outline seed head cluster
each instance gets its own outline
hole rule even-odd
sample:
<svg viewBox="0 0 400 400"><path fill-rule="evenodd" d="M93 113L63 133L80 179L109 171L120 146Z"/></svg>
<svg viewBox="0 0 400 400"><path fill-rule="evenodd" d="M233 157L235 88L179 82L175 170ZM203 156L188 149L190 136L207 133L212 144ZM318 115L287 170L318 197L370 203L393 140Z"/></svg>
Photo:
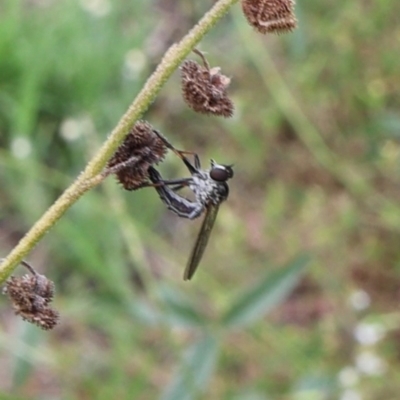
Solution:
<svg viewBox="0 0 400 400"><path fill-rule="evenodd" d="M250 25L251 25L259 32L263 34L270 33L283 33L295 29L297 25L297 21L294 12L294 0L242 0L242 9Z"/></svg>
<svg viewBox="0 0 400 400"><path fill-rule="evenodd" d="M148 169L149 167L162 161L167 151L166 146L159 136L155 134L154 129L147 121L138 121L131 130L108 163L108 173L115 173L117 179L126 190L135 190L143 186L148 180Z"/></svg>
<svg viewBox="0 0 400 400"><path fill-rule="evenodd" d="M204 66L199 65L196 61L188 60L184 61L181 67L181 80L183 96L188 106L197 112L207 114L226 117L230 117L233 115L234 107L233 103L227 94L227 89L230 83L230 78L220 73L220 67L216 67L210 68L202 53L195 51L203 58Z"/></svg>
<svg viewBox="0 0 400 400"><path fill-rule="evenodd" d="M16 314L21 316L25 320L36 325L45 330L49 330L54 328L58 322L59 318L59 313L48 305L53 300L54 294L54 283L42 275L36 273L32 275L26 274L21 277L17 277L13 276L7 280L3 293L7 295L11 301Z"/></svg>

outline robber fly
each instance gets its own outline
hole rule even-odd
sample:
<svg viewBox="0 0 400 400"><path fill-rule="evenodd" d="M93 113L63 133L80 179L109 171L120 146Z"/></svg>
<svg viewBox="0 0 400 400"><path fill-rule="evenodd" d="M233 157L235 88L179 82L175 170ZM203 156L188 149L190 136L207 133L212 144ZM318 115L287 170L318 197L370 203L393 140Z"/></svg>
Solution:
<svg viewBox="0 0 400 400"><path fill-rule="evenodd" d="M196 153L181 151L174 148L158 131L154 132L164 141L167 147L180 157L188 169L191 175L191 177L172 180L164 180L159 173L153 166L148 169L149 177L161 199L169 209L181 217L191 219L197 218L204 212L206 212L204 219L184 272L184 280L190 280L194 274L199 264L206 247L219 210L219 205L228 198L229 192L229 188L226 181L233 177L233 170L231 165L226 165L218 164L212 159L210 169L205 170L201 169L200 159ZM195 197L194 201L187 199L176 192L185 187L189 187L193 192ZM184 154L190 154L194 156L194 163L193 165Z"/></svg>

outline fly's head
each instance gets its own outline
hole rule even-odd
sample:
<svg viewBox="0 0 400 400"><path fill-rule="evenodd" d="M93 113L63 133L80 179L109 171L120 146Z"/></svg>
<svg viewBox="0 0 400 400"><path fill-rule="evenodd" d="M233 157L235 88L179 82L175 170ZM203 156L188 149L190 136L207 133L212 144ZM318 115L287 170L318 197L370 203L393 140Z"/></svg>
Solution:
<svg viewBox="0 0 400 400"><path fill-rule="evenodd" d="M226 165L218 164L213 160L211 160L211 168L209 172L210 178L217 182L225 182L229 179L233 177L234 173L233 172L233 165Z"/></svg>
<svg viewBox="0 0 400 400"><path fill-rule="evenodd" d="M211 167L209 171L209 176L214 183L214 187L213 192L211 197L211 203L218 204L227 199L229 194L229 189L228 185L226 181L233 177L233 172L232 165L226 165L218 164L213 160L211 160Z"/></svg>

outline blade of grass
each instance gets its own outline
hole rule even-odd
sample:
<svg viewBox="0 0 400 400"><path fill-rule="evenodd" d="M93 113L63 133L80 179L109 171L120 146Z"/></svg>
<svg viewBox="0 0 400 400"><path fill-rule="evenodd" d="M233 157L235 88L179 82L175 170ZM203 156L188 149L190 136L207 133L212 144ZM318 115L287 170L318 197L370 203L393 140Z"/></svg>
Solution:
<svg viewBox="0 0 400 400"><path fill-rule="evenodd" d="M178 291L177 288L167 285L162 285L159 296L164 305L164 317L167 323L174 327L196 328L207 325L207 319L197 307L193 303L191 298Z"/></svg>
<svg viewBox="0 0 400 400"><path fill-rule="evenodd" d="M272 309L281 303L290 293L301 277L310 259L305 255L301 255L284 267L276 271L270 272L260 279L235 301L222 318L222 325L229 329L246 327L261 318Z"/></svg>
<svg viewBox="0 0 400 400"><path fill-rule="evenodd" d="M169 385L161 396L161 400L189 400L197 397L203 389L208 387L208 383L213 373L219 353L219 344L215 337L210 334L206 334L201 340L193 344L188 350L183 359L181 366Z"/></svg>

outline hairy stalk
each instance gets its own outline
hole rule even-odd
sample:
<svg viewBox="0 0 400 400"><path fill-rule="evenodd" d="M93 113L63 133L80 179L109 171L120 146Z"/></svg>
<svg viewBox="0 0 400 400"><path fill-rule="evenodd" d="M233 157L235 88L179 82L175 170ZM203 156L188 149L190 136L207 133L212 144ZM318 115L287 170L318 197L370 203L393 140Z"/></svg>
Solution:
<svg viewBox="0 0 400 400"><path fill-rule="evenodd" d="M62 216L84 193L98 184L102 181L99 174L133 125L141 116L153 101L164 84L184 59L207 33L225 14L231 6L238 2L238 0L220 0L208 11L194 28L177 44L172 45L167 51L157 69L150 77L140 92L102 146L75 181L44 214L26 234L4 260L0 267L0 283L4 282L13 270L50 229Z"/></svg>

